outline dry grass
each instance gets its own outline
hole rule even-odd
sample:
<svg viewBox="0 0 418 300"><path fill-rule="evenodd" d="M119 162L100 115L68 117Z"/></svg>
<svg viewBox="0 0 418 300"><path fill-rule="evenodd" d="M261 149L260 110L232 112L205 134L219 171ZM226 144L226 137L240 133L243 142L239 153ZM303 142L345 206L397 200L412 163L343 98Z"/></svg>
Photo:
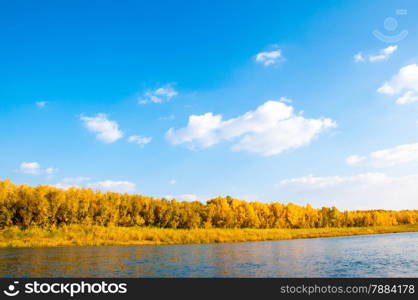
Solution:
<svg viewBox="0 0 418 300"><path fill-rule="evenodd" d="M294 239L372 234L404 232L411 232L418 231L418 225L383 226L373 227L327 228L299 229L168 229L141 227L108 227L96 226L68 225L66 226L47 229L33 227L24 230L14 226L0 230L0 247L48 247L71 246L116 246L139 245L186 244L219 243Z"/></svg>

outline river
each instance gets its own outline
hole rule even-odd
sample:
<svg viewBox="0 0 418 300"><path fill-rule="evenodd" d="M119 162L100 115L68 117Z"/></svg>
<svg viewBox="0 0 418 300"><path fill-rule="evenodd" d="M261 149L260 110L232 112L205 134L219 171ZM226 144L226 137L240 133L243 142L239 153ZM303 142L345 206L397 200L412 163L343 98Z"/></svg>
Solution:
<svg viewBox="0 0 418 300"><path fill-rule="evenodd" d="M116 247L75 247L53 248L8 248L0 249L0 277L418 277L418 233L388 234L276 241L217 244L154 246Z"/></svg>

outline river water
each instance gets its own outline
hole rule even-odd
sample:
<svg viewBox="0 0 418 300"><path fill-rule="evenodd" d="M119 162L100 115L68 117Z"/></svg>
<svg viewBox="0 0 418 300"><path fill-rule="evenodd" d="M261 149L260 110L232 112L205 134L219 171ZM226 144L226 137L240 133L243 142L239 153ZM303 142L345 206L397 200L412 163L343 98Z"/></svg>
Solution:
<svg viewBox="0 0 418 300"><path fill-rule="evenodd" d="M0 277L418 277L418 233L389 234L277 241L219 244L156 246L114 247L85 247L0 249Z"/></svg>

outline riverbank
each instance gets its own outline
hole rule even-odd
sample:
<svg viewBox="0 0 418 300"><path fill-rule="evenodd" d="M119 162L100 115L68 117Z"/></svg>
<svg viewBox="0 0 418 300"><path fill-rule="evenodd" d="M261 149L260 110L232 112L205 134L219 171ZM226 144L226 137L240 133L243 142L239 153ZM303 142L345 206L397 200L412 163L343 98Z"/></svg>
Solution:
<svg viewBox="0 0 418 300"><path fill-rule="evenodd" d="M74 246L116 246L149 245L192 244L240 242L282 240L311 238L345 236L389 233L412 232L418 231L418 224L416 225L382 226L370 227L330 228L295 229L169 229L138 227L113 227L70 225L50 229L34 228L21 229L17 227L10 227L0 230L0 247L51 247Z"/></svg>

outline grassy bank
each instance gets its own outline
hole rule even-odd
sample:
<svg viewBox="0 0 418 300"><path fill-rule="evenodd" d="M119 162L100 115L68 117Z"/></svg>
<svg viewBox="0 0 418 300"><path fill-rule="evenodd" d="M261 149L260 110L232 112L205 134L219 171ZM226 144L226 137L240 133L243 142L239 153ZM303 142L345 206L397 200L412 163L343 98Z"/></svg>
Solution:
<svg viewBox="0 0 418 300"><path fill-rule="evenodd" d="M136 227L110 227L94 226L68 225L61 227L48 229L36 228L30 228L23 230L17 227L10 227L0 230L0 247L46 247L69 246L112 246L145 245L184 244L218 243L256 241L279 240L357 235L391 233L418 231L418 225L381 226L371 227L329 228L295 229L167 229Z"/></svg>

